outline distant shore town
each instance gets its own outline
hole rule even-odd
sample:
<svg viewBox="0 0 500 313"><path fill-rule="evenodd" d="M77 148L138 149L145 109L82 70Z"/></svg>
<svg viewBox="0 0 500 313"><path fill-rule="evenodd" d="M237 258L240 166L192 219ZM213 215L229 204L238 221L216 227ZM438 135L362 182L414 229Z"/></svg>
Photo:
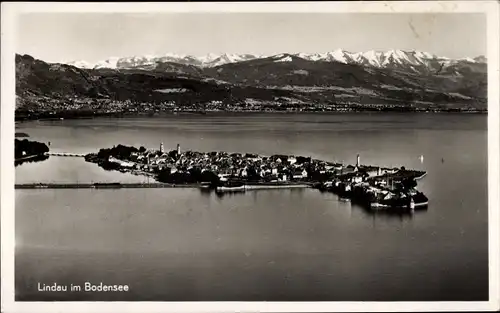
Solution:
<svg viewBox="0 0 500 313"><path fill-rule="evenodd" d="M224 103L219 101L189 108L176 107L171 103L166 102L156 105L149 103L140 103L121 101L77 100L82 102L76 102L50 99L61 103L41 102L36 110L30 109L15 110L15 121L44 120L69 119L80 119L102 117L149 117L180 114L195 114L200 115L224 113L308 113L321 112L343 113L362 112L369 112L438 113L466 113L487 114L487 109L472 108L446 108L442 107L424 108L409 106L405 104L398 105L376 104L364 104L348 103L334 106L317 104L313 104L306 106L282 106L273 102L265 102L243 106L239 104Z"/></svg>
<svg viewBox="0 0 500 313"><path fill-rule="evenodd" d="M281 53L267 57L257 57L246 61L223 62L215 66L201 66L202 62L187 66L186 59L165 60L147 57L141 61L124 59L118 63L90 68L58 63L48 63L29 55L16 54L16 82L15 117L17 121L57 118L87 118L99 116L119 117L124 116L150 116L185 113L196 114L213 114L217 112L439 112L487 113L487 60L483 55L473 59L442 59L427 53L397 50L392 50L385 53L371 55L366 59L358 54L353 61L342 58L347 63L333 61L335 57L329 54L319 58L317 53L313 57L302 54Z"/></svg>

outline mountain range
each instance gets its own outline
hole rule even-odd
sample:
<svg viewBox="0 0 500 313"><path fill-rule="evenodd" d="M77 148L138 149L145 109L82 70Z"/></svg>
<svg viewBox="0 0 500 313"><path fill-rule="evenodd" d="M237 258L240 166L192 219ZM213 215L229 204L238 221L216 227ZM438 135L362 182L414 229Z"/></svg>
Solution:
<svg viewBox="0 0 500 313"><path fill-rule="evenodd" d="M269 56L259 56L247 54L212 54L202 57L169 54L161 56L149 56L122 58L113 58L94 64L75 62L71 64L49 63L34 58L28 55L16 55L16 79L17 109L33 112L48 110L56 111L86 108L72 100L67 101L62 99L86 98L93 103L101 98L130 103L128 109L140 103L152 103L154 111L163 110L166 102L180 109L191 108L204 110L206 103L218 102L217 109L252 108L262 109L254 103L266 103L267 109L313 106L331 109L340 107L379 104L385 107L421 108L425 109L446 108L469 108L485 110L487 101L487 66L485 57L454 59L436 56L427 52L394 50L382 52L353 53L341 50L314 54L300 53L282 53ZM99 104L99 109L106 109L106 105ZM87 109L94 110L94 106L90 105Z"/></svg>
<svg viewBox="0 0 500 313"><path fill-rule="evenodd" d="M292 56L299 57L306 60L313 61L336 62L347 64L355 64L365 66L372 66L378 68L406 68L418 72L424 69L434 70L436 65L447 67L462 63L475 64L487 63L485 56L480 56L473 58L452 59L445 57L441 57L427 52L417 51L390 50L386 51L351 52L339 49L333 51L324 53L286 53ZM143 56L121 57L114 57L94 63L90 63L85 61L76 61L68 62L67 64L86 69L96 69L103 68L116 69L151 68L159 64L167 62L189 65L205 68L210 67L215 67L231 63L274 57L279 56L284 54L261 55L251 54L215 54L211 53L203 56L173 54L169 53L164 55L156 56L147 55Z"/></svg>

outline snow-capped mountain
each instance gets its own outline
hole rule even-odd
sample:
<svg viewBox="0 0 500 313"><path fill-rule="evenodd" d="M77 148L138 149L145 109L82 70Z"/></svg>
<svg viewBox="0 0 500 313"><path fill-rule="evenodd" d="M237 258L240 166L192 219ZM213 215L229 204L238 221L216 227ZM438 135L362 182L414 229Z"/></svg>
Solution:
<svg viewBox="0 0 500 313"><path fill-rule="evenodd" d="M122 69L153 66L159 63L163 63L170 62L188 65L192 65L202 67L213 67L229 63L233 63L260 58L263 55L243 54L229 54L225 53L221 54L215 54L211 53L200 57L190 55L170 54L155 56L149 56L151 55L126 57L119 58L115 57L92 64L85 61L75 61L67 63L77 67L90 69L92 68L96 69L101 68Z"/></svg>
<svg viewBox="0 0 500 313"><path fill-rule="evenodd" d="M115 57L92 64L84 61L75 61L68 64L83 68L103 68L118 69L141 68L154 68L156 64L169 62L196 66L205 68L246 61L262 58L270 58L280 59L285 55L290 55L311 61L336 62L381 68L407 68L418 71L424 68L431 68L437 64L442 64L446 66L453 65L461 62L470 63L486 63L486 57L480 56L475 58L453 59L437 56L428 52L396 50L382 51L352 52L340 49L323 53L283 53L271 55L243 54L230 54L226 53L216 54L212 53L202 56L197 56L167 53L163 55L155 56L150 55L126 57Z"/></svg>
<svg viewBox="0 0 500 313"><path fill-rule="evenodd" d="M71 65L80 68L86 68L84 69L91 68L92 68L96 65L85 61L72 61L74 62L69 62L68 65Z"/></svg>
<svg viewBox="0 0 500 313"><path fill-rule="evenodd" d="M475 61L478 63L485 63L487 62L487 58L483 55L482 55L480 56L479 56L473 59Z"/></svg>
<svg viewBox="0 0 500 313"><path fill-rule="evenodd" d="M334 107L338 105L360 105L380 104L388 109L395 108L399 110L407 107L456 109L487 108L487 66L484 57L458 60L443 58L421 52L398 51L353 53L341 50L326 53L302 54L275 53L269 57L254 59L250 56L236 55L208 55L201 59L186 55L139 56L127 58L111 58L90 66L119 68L129 66L141 69L129 71L97 70L85 70L59 63L48 63L28 55L16 55L16 92L18 102L17 109L26 112L45 112L47 104L60 111L71 110L81 101L75 101L75 95L80 99L117 99L121 101L144 102L155 104L174 101L179 108L199 109L201 104L223 101L224 105L234 105L238 107L250 100L269 105L279 104L279 108L302 101L306 106L319 104ZM178 62L196 62L204 64L234 63L213 67L202 67ZM421 68L421 72L411 72L412 67ZM427 68L418 65L427 62L431 65ZM165 90L189 90L174 93ZM391 66L396 66L398 70L386 70ZM99 106L106 110L106 103L102 102ZM89 66L84 62L74 63L83 66ZM39 98L52 99L46 103ZM150 69L155 73L143 72ZM362 66L350 63L367 64ZM95 101L85 102L89 105Z"/></svg>
<svg viewBox="0 0 500 313"><path fill-rule="evenodd" d="M339 49L330 52L309 54L303 53L299 53L295 55L308 60L315 61L325 61L330 62L334 61L349 64L355 64L369 66L373 66L378 68L397 67L408 67L416 69L418 67L429 67L438 62L448 66L459 62L478 63L486 63L486 58L482 56L472 59L473 58L458 59L456 60L445 57L437 56L428 52L416 51L391 50L387 51L377 51L357 52L355 53Z"/></svg>
<svg viewBox="0 0 500 313"><path fill-rule="evenodd" d="M202 66L209 67L213 67L230 63L234 63L251 60L264 57L264 56L260 55L246 54L227 54L225 53L211 60L204 62L202 62Z"/></svg>

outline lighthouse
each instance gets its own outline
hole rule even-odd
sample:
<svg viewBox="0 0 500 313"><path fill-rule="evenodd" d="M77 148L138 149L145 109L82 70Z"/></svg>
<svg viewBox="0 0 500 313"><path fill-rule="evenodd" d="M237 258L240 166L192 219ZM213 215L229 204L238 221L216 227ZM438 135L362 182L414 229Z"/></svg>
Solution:
<svg viewBox="0 0 500 313"><path fill-rule="evenodd" d="M180 144L177 144L177 155L180 155L181 153L180 148Z"/></svg>
<svg viewBox="0 0 500 313"><path fill-rule="evenodd" d="M360 164L360 155L358 154L357 153L356 166L357 167L359 168Z"/></svg>
<svg viewBox="0 0 500 313"><path fill-rule="evenodd" d="M164 146L163 141L160 145L160 153L164 153Z"/></svg>

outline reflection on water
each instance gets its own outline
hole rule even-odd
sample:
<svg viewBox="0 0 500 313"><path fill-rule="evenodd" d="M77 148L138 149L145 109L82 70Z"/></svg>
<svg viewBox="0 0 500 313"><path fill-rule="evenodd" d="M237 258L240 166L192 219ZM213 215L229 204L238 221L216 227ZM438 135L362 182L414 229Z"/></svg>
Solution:
<svg viewBox="0 0 500 313"><path fill-rule="evenodd" d="M30 163L41 162L46 160L50 158L49 157L48 155L38 155L34 157L22 160L15 161L15 165L16 167L26 163Z"/></svg>
<svg viewBox="0 0 500 313"><path fill-rule="evenodd" d="M390 209L392 208L383 209L379 208L377 209L353 203L349 201L347 202L340 201L340 197L336 196L338 199L339 205L342 209L353 210L357 210L364 213L366 216L370 216L374 218L397 219L403 220L404 219L410 219L419 214L424 214L429 210L428 206L420 207L413 209L402 208ZM218 198L221 199L233 198L236 202L240 196L250 196L257 200L258 193L265 193L270 191L264 189L260 190L242 191L229 192L231 191L222 192L218 192L208 189L200 188L200 194L205 197L210 197L214 195ZM290 192L299 196L303 194L305 189L301 188L290 188ZM313 190L321 194L334 194L326 191Z"/></svg>
<svg viewBox="0 0 500 313"><path fill-rule="evenodd" d="M351 210L358 210L362 212L368 216L384 218L391 219L409 219L413 218L417 214L423 214L429 210L428 206L417 207L412 210L408 208L398 208L394 209L388 208L373 208L348 201L347 202L341 201L339 196L335 195L337 197L337 201L342 205ZM328 191L318 190L319 193L324 195L327 194L334 194Z"/></svg>
<svg viewBox="0 0 500 313"><path fill-rule="evenodd" d="M284 188L285 189L259 189L243 191L226 191L222 192L212 191L204 189L200 189L202 194L206 195L214 193L219 199L230 198L236 198L236 200L238 196L245 195L250 195L254 197L255 198L257 197L259 193L265 193L270 191L271 190L285 190L291 194L298 195L300 195L304 193L304 188L292 188L288 189Z"/></svg>
<svg viewBox="0 0 500 313"><path fill-rule="evenodd" d="M413 211L409 209L373 209L356 205L352 205L357 209L362 210L365 214L379 218L398 219L409 219L413 218L416 214L424 214L428 211L428 207L419 208L415 208Z"/></svg>
<svg viewBox="0 0 500 313"><path fill-rule="evenodd" d="M198 116L158 119L100 119L81 121L53 121L17 124L17 131L29 133L35 141L51 142L51 151L87 153L118 144L156 148L163 141L167 150L180 143L183 150L240 152L244 153L309 155L314 158L352 163L359 152L362 163L426 170L429 174L418 183L418 188L429 197L429 210L406 212L376 211L340 201L336 195L311 189L254 190L243 193L223 194L188 188L95 190L87 189L16 190L16 300L41 300L248 301L479 301L488 299L487 116L442 114L310 114L258 114L260 115ZM16 182L145 182L145 178L115 171L109 172L80 158L52 157L46 161L30 163L16 167ZM132 292L125 294L41 294L35 290L36 282L83 282L130 283Z"/></svg>

